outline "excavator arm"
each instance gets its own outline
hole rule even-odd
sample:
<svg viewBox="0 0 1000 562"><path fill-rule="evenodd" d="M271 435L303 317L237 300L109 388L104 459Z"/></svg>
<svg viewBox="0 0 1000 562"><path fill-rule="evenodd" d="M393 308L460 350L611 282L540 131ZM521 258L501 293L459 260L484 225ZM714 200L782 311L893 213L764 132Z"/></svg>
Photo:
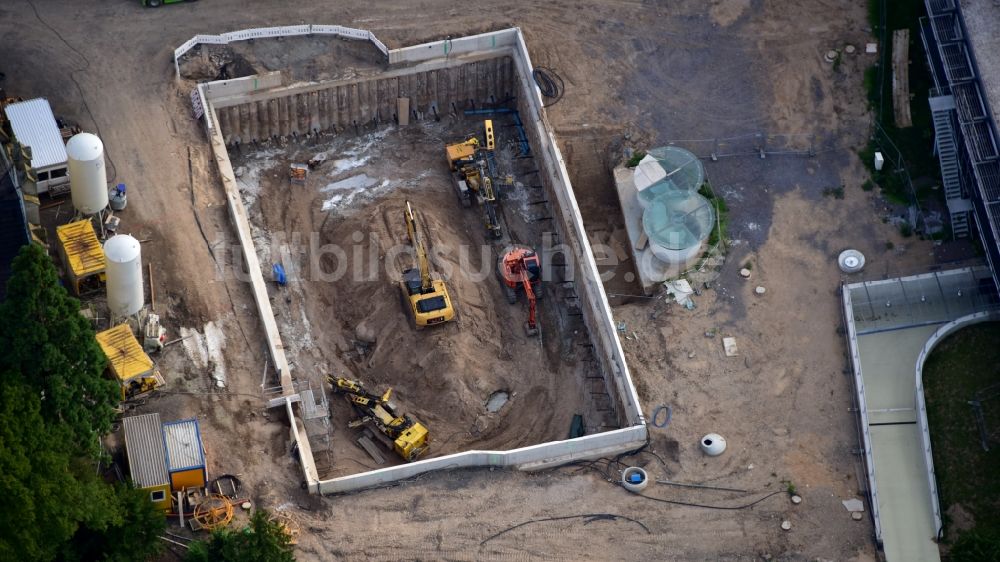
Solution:
<svg viewBox="0 0 1000 562"><path fill-rule="evenodd" d="M419 269L421 282L421 292L426 293L433 290L433 285L430 273L429 264L425 249L422 242L419 238L415 217L410 202L406 201L406 209L404 213L407 230L410 241L415 250Z"/></svg>

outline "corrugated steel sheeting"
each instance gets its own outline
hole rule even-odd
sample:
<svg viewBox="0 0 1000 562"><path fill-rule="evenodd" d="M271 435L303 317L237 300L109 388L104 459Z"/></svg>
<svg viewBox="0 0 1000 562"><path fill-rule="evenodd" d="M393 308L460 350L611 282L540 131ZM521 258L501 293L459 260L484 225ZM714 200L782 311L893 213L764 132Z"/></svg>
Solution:
<svg viewBox="0 0 1000 562"><path fill-rule="evenodd" d="M4 109L15 136L20 143L31 147L32 153L32 168L39 169L66 163L68 158L62 136L48 101L42 98L29 100L10 104Z"/></svg>
<svg viewBox="0 0 1000 562"><path fill-rule="evenodd" d="M167 454L167 468L168 472L200 467L205 465L199 426L197 420L193 418L163 424L163 439Z"/></svg>
<svg viewBox="0 0 1000 562"><path fill-rule="evenodd" d="M144 415L123 418L122 422L131 477L136 486L140 488L147 488L169 484L169 480L166 465L160 418L158 412Z"/></svg>

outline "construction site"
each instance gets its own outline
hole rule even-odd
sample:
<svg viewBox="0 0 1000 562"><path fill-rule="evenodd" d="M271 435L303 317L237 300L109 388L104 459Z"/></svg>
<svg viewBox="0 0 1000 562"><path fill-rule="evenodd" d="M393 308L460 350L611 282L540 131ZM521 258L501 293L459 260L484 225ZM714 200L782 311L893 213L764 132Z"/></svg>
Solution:
<svg viewBox="0 0 1000 562"><path fill-rule="evenodd" d="M120 398L101 475L139 488L168 520L159 560L184 560L194 542L246 523L261 509L285 532L296 560L415 559L939 560L948 555L951 511L936 485L922 370L935 345L960 328L998 319L989 159L981 139L996 137L993 121L965 120L967 82L956 82L954 45L993 28L964 22L955 3L928 1L917 37L897 36L891 64L884 25L872 27L865 4L813 1L791 6L736 0L655 5L605 2L488 5L477 16L446 5L376 7L356 2L331 10L300 1L247 7L236 1L94 3L16 1L0 7L3 166L12 184L0 210L19 216L0 270L5 284L13 257L25 243L45 247L68 294L79 300ZM883 67L900 130L910 131L928 102L933 111L932 147L943 174L912 178L914 194L942 189L942 203L899 202L882 185L910 173L879 139L883 111L866 98L866 71ZM930 101L909 95L905 67L926 66L934 81ZM946 172L969 142L961 189ZM1000 22L1000 14L972 4L976 21ZM984 70L982 104L989 116L990 74Z"/></svg>

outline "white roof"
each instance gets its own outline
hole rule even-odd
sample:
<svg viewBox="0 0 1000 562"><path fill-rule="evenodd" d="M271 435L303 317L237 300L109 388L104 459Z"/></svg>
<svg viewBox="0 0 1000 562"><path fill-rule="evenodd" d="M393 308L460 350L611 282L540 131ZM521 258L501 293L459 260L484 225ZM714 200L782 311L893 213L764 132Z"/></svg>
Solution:
<svg viewBox="0 0 1000 562"><path fill-rule="evenodd" d="M21 144L31 147L32 153L32 168L41 169L67 162L67 155L64 142L48 101L42 98L13 103L5 107L6 118L10 121L14 135Z"/></svg>
<svg viewBox="0 0 1000 562"><path fill-rule="evenodd" d="M667 174L656 158L650 155L646 155L635 168L634 175L635 186L637 191L642 191L668 176Z"/></svg>
<svg viewBox="0 0 1000 562"><path fill-rule="evenodd" d="M205 463L200 435L199 425L196 419L188 419L163 424L162 428L166 454L167 471L172 473L181 470L204 467Z"/></svg>

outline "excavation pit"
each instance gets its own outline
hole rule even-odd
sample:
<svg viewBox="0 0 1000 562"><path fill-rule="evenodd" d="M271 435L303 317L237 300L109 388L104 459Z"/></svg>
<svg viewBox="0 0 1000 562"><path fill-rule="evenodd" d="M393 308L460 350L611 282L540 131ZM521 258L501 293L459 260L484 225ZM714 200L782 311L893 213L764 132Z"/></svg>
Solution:
<svg viewBox="0 0 1000 562"><path fill-rule="evenodd" d="M328 33L369 41L385 55L383 69L339 73L331 81L301 82L277 71L199 85L193 99L204 117L271 354L263 385L269 407L283 407L293 422L290 434L302 465L303 485L316 494L334 494L379 485L430 471L475 466L513 466L527 471L632 450L646 442L646 427L562 157L549 128L522 35L514 29L389 50L367 31L329 26L292 26L197 37L174 53L179 60L200 41L222 43L250 38ZM431 429L432 448L420 461L399 465L393 454L369 455L355 442L359 435L344 426L357 416L336 396L327 403L326 375L359 378L373 393L394 387L393 402ZM486 117L494 120L505 194L501 194L502 238L487 237L479 207L463 208L452 188L443 145L481 131ZM415 205L421 232L431 250L435 271L448 280L458 313L456 321L416 332L399 305L398 270L412 266L402 214L407 199ZM497 252L516 243L539 248L545 272L546 298L539 308L540 335L532 338L521 329L527 314L524 297L510 305L494 272ZM500 387L519 397L492 413L482 399ZM287 286L278 286L260 274L279 262L289 274ZM565 439L575 414L585 416L586 436ZM315 169L291 182L289 167L311 161Z"/></svg>

